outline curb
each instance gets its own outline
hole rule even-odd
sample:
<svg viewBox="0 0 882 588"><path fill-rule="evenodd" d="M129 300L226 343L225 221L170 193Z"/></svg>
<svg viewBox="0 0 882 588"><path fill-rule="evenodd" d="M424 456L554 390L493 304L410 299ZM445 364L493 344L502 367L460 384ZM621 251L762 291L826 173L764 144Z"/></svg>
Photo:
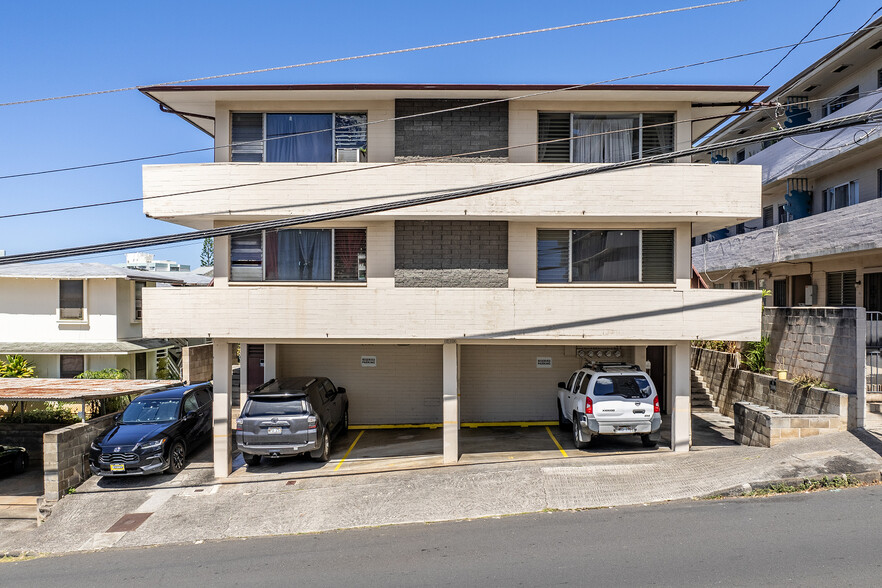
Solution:
<svg viewBox="0 0 882 588"><path fill-rule="evenodd" d="M838 473L799 477L781 478L769 480L758 481L725 488L721 490L697 496L696 499L705 499L721 497L742 497L743 494L781 484L797 485L805 481L811 481L820 480L824 478L847 476L863 483L873 483L882 481L882 472L875 470L869 470L867 471L852 473Z"/></svg>

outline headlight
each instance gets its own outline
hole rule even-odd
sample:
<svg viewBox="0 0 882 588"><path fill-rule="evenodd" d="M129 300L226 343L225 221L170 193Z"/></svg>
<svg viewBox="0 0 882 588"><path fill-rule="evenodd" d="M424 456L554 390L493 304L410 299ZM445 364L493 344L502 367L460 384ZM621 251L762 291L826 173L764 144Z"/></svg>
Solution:
<svg viewBox="0 0 882 588"><path fill-rule="evenodd" d="M166 442L166 438L162 438L162 439L151 441L141 444L136 445L135 449L139 449L146 450L156 449L162 447L165 442Z"/></svg>
<svg viewBox="0 0 882 588"><path fill-rule="evenodd" d="M98 445L97 445L95 441L92 441L91 445L91 449L95 451L102 451L101 447Z"/></svg>

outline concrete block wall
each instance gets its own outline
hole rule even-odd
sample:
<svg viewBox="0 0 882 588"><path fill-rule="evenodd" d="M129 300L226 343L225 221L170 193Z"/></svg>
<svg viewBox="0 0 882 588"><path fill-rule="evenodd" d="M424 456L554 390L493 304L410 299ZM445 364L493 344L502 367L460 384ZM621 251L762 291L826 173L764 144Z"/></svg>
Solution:
<svg viewBox="0 0 882 588"><path fill-rule="evenodd" d="M833 415L842 419L843 429L849 415L849 395L841 392L814 387L809 388L799 387L790 382L777 380L774 377L733 368L734 362L731 354L706 349L692 348L691 360L692 368L700 372L716 405L722 414L736 419L735 406L739 401L767 407L783 413L802 416L813 415ZM775 390L771 390L774 382Z"/></svg>
<svg viewBox="0 0 882 588"><path fill-rule="evenodd" d="M838 415L819 414L815 415L800 415L788 414L778 410L748 402L736 402L734 406L735 432L735 441L744 445L763 447L771 447L788 440L832 433L845 430L845 419Z"/></svg>
<svg viewBox="0 0 882 588"><path fill-rule="evenodd" d="M24 447L28 452L31 460L41 460L43 452L43 437L44 433L62 427L58 424L22 423L6 422L8 423L0 423L0 445L15 446Z"/></svg>
<svg viewBox="0 0 882 588"><path fill-rule="evenodd" d="M442 157L454 154L499 149L469 156L486 161L507 161L508 125L508 103L501 102L477 107L395 121L395 160L400 161L412 157ZM481 101L475 100L423 99L397 99L395 103L395 117L403 117L473 104Z"/></svg>
<svg viewBox="0 0 882 588"><path fill-rule="evenodd" d="M182 379L189 384L210 381L213 376L213 344L203 344L205 345L188 346L182 348Z"/></svg>
<svg viewBox="0 0 882 588"><path fill-rule="evenodd" d="M81 423L79 423L45 433L43 437L44 499L48 501L60 500L69 488L77 486L90 476L88 461L88 452L91 442L97 435L110 426L116 413Z"/></svg>
<svg viewBox="0 0 882 588"><path fill-rule="evenodd" d="M503 221L395 221L395 287L445 287L508 288L508 223Z"/></svg>

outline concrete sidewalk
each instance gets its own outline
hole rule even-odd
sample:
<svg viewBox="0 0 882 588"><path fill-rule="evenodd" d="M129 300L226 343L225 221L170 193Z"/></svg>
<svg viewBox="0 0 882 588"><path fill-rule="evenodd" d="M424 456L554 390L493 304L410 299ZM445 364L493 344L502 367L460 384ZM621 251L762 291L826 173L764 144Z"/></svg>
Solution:
<svg viewBox="0 0 882 588"><path fill-rule="evenodd" d="M233 477L221 483L213 479L209 452L204 449L181 475L107 480L93 477L59 503L46 523L38 528L0 534L0 553L23 551L57 553L104 548L326 531L335 529L498 516L555 509L579 509L636 504L698 497L747 483L758 483L788 478L882 471L882 432L860 431L839 433L788 442L769 449L725 445L686 453L660 452L589 455L578 453L567 458L549 453L549 457L442 466L426 462L395 471L354 473L335 472L333 468Z"/></svg>

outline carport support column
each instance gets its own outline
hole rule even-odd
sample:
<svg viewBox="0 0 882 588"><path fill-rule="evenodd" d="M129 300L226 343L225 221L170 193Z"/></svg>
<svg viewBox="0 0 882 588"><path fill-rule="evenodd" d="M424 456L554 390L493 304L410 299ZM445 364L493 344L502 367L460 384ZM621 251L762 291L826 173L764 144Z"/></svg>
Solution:
<svg viewBox="0 0 882 588"><path fill-rule="evenodd" d="M249 354L248 349L249 345L245 343L240 343L239 353L240 363L239 361L240 369L239 390L233 392L239 394L239 405L241 410L247 400L248 374L248 358Z"/></svg>
<svg viewBox="0 0 882 588"><path fill-rule="evenodd" d="M458 345L454 343L444 343L442 347L443 413L443 463L456 463L459 457L458 438L460 426L460 417L459 366Z"/></svg>
<svg viewBox="0 0 882 588"><path fill-rule="evenodd" d="M672 449L676 452L689 451L691 444L691 394L690 371L690 342L682 341L672 346L671 369L671 400L670 404L671 414L671 437Z"/></svg>
<svg viewBox="0 0 882 588"><path fill-rule="evenodd" d="M279 377L278 368L278 344L264 344L264 381L268 381L275 378Z"/></svg>
<svg viewBox="0 0 882 588"><path fill-rule="evenodd" d="M231 345L225 342L213 342L213 349L213 460L215 477L220 478L228 477L232 472L232 441L231 430L232 408L232 368Z"/></svg>

